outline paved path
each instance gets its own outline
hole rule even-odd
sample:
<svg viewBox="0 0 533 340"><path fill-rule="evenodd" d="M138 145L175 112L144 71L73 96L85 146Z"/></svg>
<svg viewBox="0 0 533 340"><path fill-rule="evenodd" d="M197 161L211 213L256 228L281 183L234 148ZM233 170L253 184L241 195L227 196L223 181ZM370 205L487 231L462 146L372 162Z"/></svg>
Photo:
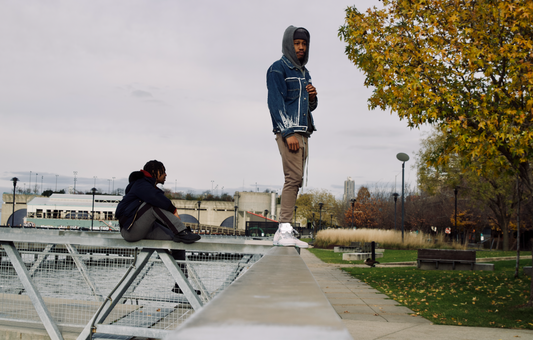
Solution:
<svg viewBox="0 0 533 340"><path fill-rule="evenodd" d="M410 316L414 313L408 308L399 304L395 301L338 268L338 266L325 263L305 249L301 249L301 256L324 293L345 324L354 339L361 340L419 340L479 339L485 340L512 339L533 339L533 331L476 327L452 326L435 325L430 321L419 316Z"/></svg>

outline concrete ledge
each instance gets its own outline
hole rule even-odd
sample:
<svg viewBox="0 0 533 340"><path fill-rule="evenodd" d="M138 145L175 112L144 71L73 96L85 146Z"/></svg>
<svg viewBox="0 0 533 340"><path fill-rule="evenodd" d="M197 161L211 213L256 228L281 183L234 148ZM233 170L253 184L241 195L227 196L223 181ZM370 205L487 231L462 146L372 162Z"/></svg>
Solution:
<svg viewBox="0 0 533 340"><path fill-rule="evenodd" d="M172 241L160 240L142 240L135 242L126 242L119 233L82 231L49 230L14 228L0 228L0 241L7 241L19 243L23 245L29 243L73 244L87 246L105 247L130 248L182 249L192 251L223 252L229 252L253 254L265 254L272 246L272 240L251 240L240 238L203 238L199 241L190 244L178 243Z"/></svg>
<svg viewBox="0 0 533 340"><path fill-rule="evenodd" d="M337 246L335 247L334 248L334 253L335 253L354 252L362 249L360 247L342 246Z"/></svg>
<svg viewBox="0 0 533 340"><path fill-rule="evenodd" d="M365 260L368 258L371 258L372 254L370 253L343 253L343 255L342 259L346 261L350 261ZM377 258L381 258L383 257L383 253L378 253L376 249L375 257Z"/></svg>
<svg viewBox="0 0 533 340"><path fill-rule="evenodd" d="M435 268L435 262L421 262L419 269L424 270L453 270L452 263L439 263L438 269ZM474 263L473 270L484 271L494 271L494 264L488 263ZM462 263L455 263L455 270L472 270L472 269L470 264Z"/></svg>
<svg viewBox="0 0 533 340"><path fill-rule="evenodd" d="M334 339L339 340L352 339L350 334L320 288L302 259L293 247L274 247L240 278L201 309L165 340L218 339L244 340L255 339Z"/></svg>

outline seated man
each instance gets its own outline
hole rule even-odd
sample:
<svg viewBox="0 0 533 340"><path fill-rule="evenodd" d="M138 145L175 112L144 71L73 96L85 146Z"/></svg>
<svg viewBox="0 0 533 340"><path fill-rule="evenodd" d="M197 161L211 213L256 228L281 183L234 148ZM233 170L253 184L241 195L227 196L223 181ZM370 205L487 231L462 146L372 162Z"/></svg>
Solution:
<svg viewBox="0 0 533 340"><path fill-rule="evenodd" d="M164 184L166 177L166 171L164 166L160 161L153 160L146 163L143 170L132 172L129 177L129 184L126 189L124 197L117 207L115 214L119 222L122 236L126 241L133 242L143 239L168 240L189 244L199 240L201 237L194 233L181 222L176 208L172 203L157 186L158 183Z"/></svg>

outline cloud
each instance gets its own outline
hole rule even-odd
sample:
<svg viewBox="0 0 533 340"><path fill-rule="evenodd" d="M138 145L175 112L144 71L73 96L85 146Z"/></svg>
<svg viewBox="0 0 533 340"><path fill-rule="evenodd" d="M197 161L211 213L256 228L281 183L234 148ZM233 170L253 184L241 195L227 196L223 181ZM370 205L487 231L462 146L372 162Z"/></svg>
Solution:
<svg viewBox="0 0 533 340"><path fill-rule="evenodd" d="M146 98L153 97L152 94L146 91L139 90L135 90L131 92L131 95L138 98Z"/></svg>
<svg viewBox="0 0 533 340"><path fill-rule="evenodd" d="M283 185L283 173L266 102L266 69L281 56L281 39L287 25L305 26L314 38L308 65L319 93L319 106L314 114L318 130L310 139L309 187L328 188L337 196L342 195L343 183L347 176L358 179L358 183L395 180L390 170L398 167L393 150L408 152L417 148L420 131L410 129L394 115L377 110L369 112L367 100L373 89L364 87L364 76L347 58L336 32L344 19L344 9L351 4L343 0L309 0L227 3L215 0L195 1L76 1L60 3L30 0L5 2L0 13L0 39L3 43L0 64L10 66L2 70L0 113L0 142L4 163L0 189L10 192L12 174L21 174L21 186L29 184L29 172L44 174L44 188L55 188L58 174L58 190L73 185L72 171L79 170L77 185L79 190L89 190L94 184L93 176L97 176L97 185L107 188L112 177L124 179L151 158L165 162L170 184L178 180L179 187L194 188L200 192L211 188L211 179L220 187L255 190L255 183L272 183L259 188L277 189ZM381 6L379 0L359 0L356 6L362 11L371 6ZM126 182L115 180L115 188L124 186Z"/></svg>

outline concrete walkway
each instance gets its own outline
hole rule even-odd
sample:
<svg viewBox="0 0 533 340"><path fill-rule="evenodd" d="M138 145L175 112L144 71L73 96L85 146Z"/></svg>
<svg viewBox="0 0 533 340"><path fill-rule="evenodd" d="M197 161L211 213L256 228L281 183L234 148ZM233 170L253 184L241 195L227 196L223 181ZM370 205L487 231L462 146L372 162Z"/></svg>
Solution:
<svg viewBox="0 0 533 340"><path fill-rule="evenodd" d="M507 339L533 339L533 330L520 330L474 327L434 325L432 322L419 316L412 316L413 312L408 308L400 304L343 271L337 265L327 264L322 261L305 249L301 249L301 256L324 293L345 324L353 338L360 340L371 340L375 339L386 340L405 340L476 339L490 340Z"/></svg>

